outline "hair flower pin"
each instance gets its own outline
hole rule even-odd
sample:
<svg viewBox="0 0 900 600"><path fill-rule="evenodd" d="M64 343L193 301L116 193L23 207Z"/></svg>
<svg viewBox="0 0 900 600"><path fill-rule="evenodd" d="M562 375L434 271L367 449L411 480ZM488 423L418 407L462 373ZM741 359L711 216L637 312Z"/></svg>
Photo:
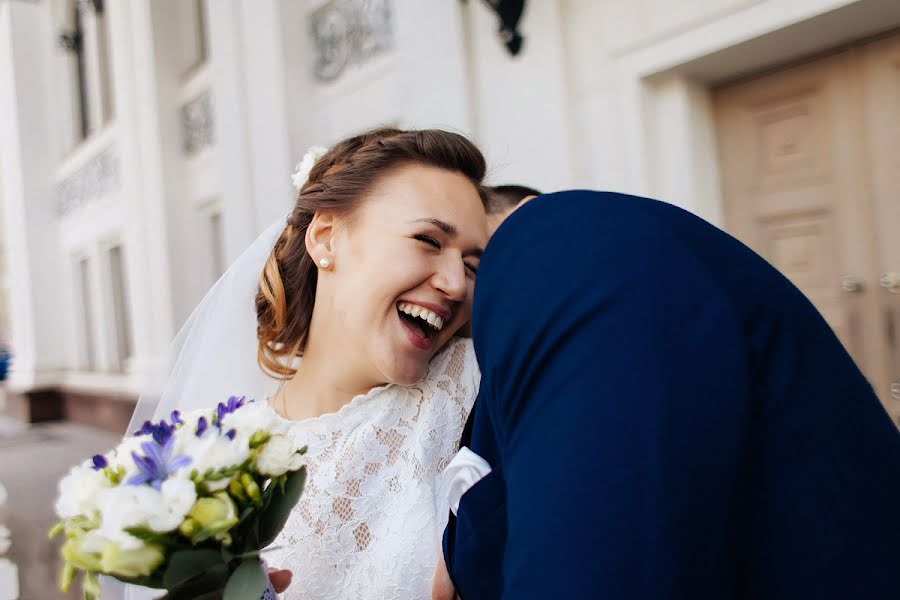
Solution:
<svg viewBox="0 0 900 600"><path fill-rule="evenodd" d="M311 171L315 164L327 153L327 148L319 146L311 146L304 155L300 163L298 163L292 176L293 185L299 191L308 179Z"/></svg>

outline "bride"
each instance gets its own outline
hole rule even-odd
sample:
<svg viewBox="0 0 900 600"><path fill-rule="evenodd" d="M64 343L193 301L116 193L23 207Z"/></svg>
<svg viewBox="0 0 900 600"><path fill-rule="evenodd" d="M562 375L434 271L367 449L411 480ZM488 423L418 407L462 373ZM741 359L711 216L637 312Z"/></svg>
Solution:
<svg viewBox="0 0 900 600"><path fill-rule="evenodd" d="M308 599L369 598L402 599L430 598L433 570L440 554L440 537L449 511L439 476L453 454L478 389L479 375L470 341L453 336L470 318L475 273L487 238L483 180L486 164L479 150L461 135L437 130L409 131L379 129L339 142L318 159L300 188L293 212L262 235L216 284L189 320L173 345L178 356L159 401L142 399L132 422L176 408L197 408L237 393L263 400L290 425L292 436L309 447L307 488L279 537L264 557L271 566L292 571L295 576L283 597Z"/></svg>

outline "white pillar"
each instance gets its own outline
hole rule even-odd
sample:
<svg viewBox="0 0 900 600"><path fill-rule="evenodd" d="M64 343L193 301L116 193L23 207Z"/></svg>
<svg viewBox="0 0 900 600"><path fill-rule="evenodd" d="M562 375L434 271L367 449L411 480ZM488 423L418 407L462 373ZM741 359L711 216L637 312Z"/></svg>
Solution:
<svg viewBox="0 0 900 600"><path fill-rule="evenodd" d="M289 130L286 90L286 65L283 47L282 1L278 0L239 0L240 14L244 32L243 61L245 67L243 84L246 90L251 160L250 165L253 175L253 200L256 211L258 229L262 230L292 206L293 192L290 176L295 163L290 155ZM287 29L297 31L296 35L306 35L305 23L297 23ZM300 66L292 62L291 69Z"/></svg>
<svg viewBox="0 0 900 600"><path fill-rule="evenodd" d="M232 262L269 223L290 208L292 196L290 177L292 165L289 148L283 48L281 3L270 0L249 3L241 0L207 0L207 18L212 81L215 146L220 170L226 262Z"/></svg>
<svg viewBox="0 0 900 600"><path fill-rule="evenodd" d="M171 106L162 106L157 81L151 0L122 0L104 3L110 28L117 137L121 176L120 201L123 205L126 272L134 351L131 370L140 379L157 374L174 331L173 308L166 208L167 202L164 161L165 148L162 138L162 112L172 110Z"/></svg>
<svg viewBox="0 0 900 600"><path fill-rule="evenodd" d="M672 76L647 88L647 159L650 174L649 189L651 195L679 206L698 215L721 227L723 220L720 198L715 130L710 94L707 87L691 81L683 76Z"/></svg>
<svg viewBox="0 0 900 600"><path fill-rule="evenodd" d="M226 260L230 263L270 223L290 209L293 193L290 180L293 163L290 154L284 47L282 39L284 8L278 0L230 0L222 2L207 0L207 11L214 111L215 143L219 159L224 219Z"/></svg>
<svg viewBox="0 0 900 600"><path fill-rule="evenodd" d="M65 350L67 330L64 313L60 308L60 287L61 273L53 186L55 158L53 151L48 90L53 89L50 75L51 53L55 43L48 3L4 2L0 4L0 114L4 115L0 121L0 183L4 205L7 270L10 283L10 304L11 340L14 357L9 387L19 392L56 382L59 372L66 364Z"/></svg>

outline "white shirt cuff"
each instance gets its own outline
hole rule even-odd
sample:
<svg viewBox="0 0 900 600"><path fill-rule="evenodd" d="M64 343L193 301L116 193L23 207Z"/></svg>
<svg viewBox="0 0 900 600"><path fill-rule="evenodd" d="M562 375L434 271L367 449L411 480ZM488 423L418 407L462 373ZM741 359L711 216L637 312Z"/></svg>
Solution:
<svg viewBox="0 0 900 600"><path fill-rule="evenodd" d="M442 478L443 485L451 511L456 515L462 496L479 481L489 474L492 469L487 461L466 447L462 447L443 471Z"/></svg>

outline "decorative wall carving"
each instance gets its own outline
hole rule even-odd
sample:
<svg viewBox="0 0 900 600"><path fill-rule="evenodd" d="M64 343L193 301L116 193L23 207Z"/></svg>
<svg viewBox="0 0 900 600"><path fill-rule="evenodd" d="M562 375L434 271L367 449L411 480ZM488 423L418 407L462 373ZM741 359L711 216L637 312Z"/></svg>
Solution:
<svg viewBox="0 0 900 600"><path fill-rule="evenodd" d="M391 0L333 0L312 13L310 17L310 32L316 55L313 71L316 78L322 81L334 81L351 65L362 65L374 56L392 49L394 44L393 11Z"/></svg>
<svg viewBox="0 0 900 600"><path fill-rule="evenodd" d="M115 146L111 145L99 152L80 168L56 186L57 212L58 217L64 217L119 188L120 182L119 159Z"/></svg>
<svg viewBox="0 0 900 600"><path fill-rule="evenodd" d="M185 154L192 155L212 145L214 141L214 124L213 119L211 93L206 91L182 107L181 112L183 150Z"/></svg>

